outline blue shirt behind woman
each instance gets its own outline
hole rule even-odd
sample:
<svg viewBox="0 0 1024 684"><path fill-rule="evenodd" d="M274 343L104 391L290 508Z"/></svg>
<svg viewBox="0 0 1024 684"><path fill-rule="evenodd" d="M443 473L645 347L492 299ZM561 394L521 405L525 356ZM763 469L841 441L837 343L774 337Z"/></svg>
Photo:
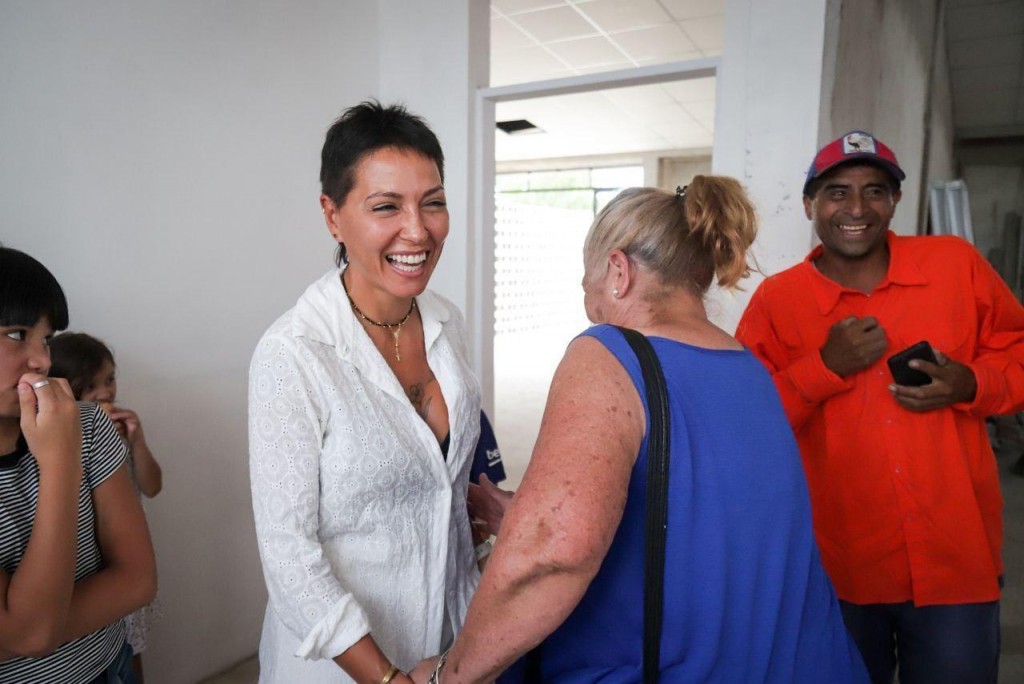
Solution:
<svg viewBox="0 0 1024 684"><path fill-rule="evenodd" d="M822 568L812 528L809 496L796 444L771 378L761 364L747 351L709 350L654 336L651 341L664 369L670 401L671 427L669 508L661 662L663 682L716 682L843 683L869 681L859 654L845 628L831 583ZM645 435L631 477L624 515L604 563L575 611L539 648L540 674L527 675L526 682L641 682L645 495L647 439ZM617 328L601 325L582 333L600 341L625 366L647 410L645 388L638 360Z"/></svg>

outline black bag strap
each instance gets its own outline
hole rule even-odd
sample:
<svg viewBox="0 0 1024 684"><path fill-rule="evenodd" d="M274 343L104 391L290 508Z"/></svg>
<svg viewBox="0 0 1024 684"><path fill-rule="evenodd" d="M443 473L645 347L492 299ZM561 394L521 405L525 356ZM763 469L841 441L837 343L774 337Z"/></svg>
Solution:
<svg viewBox="0 0 1024 684"><path fill-rule="evenodd" d="M643 334L631 329L618 327L636 355L640 365L646 389L647 404L650 417L646 475L645 568L643 652L643 684L657 684L659 677L664 584L665 551L668 510L669 453L670 433L667 390L661 365L649 340Z"/></svg>

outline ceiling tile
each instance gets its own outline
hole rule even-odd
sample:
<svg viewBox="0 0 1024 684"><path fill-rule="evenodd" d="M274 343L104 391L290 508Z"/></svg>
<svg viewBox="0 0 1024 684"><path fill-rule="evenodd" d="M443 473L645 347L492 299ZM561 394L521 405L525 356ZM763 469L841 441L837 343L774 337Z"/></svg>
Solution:
<svg viewBox="0 0 1024 684"><path fill-rule="evenodd" d="M724 22L724 15L680 21L679 24L688 37L692 40L696 47L707 54L717 54L721 52L723 44Z"/></svg>
<svg viewBox="0 0 1024 684"><path fill-rule="evenodd" d="M560 6L564 6L567 4L566 0L491 0L492 7L496 8L505 14L509 15Z"/></svg>
<svg viewBox="0 0 1024 684"><path fill-rule="evenodd" d="M1016 103L1018 90L1003 90L1001 91L987 91L971 93L955 93L954 104L955 121L958 127L987 126L1000 126L1014 123Z"/></svg>
<svg viewBox="0 0 1024 684"><path fill-rule="evenodd" d="M669 139L668 149L679 149L683 150L694 149L706 149L712 147L713 143L711 133L695 131L693 132L685 132Z"/></svg>
<svg viewBox="0 0 1024 684"><path fill-rule="evenodd" d="M644 151L677 147L709 146L710 138L707 131L669 100L663 99L673 111L659 113L655 118L664 119L661 127L670 137L655 132L642 114L620 111L609 102L605 93L587 93L574 95L498 104L496 113L499 120L510 118L527 118L542 128L546 133L518 136L496 135L496 156L499 160L541 158Z"/></svg>
<svg viewBox="0 0 1024 684"><path fill-rule="evenodd" d="M948 50L951 69L1004 64L1019 64L1024 56L1024 36L1014 35L991 37L957 41L951 41L948 45Z"/></svg>
<svg viewBox="0 0 1024 684"><path fill-rule="evenodd" d="M491 84L495 86L539 80L571 75L572 71L542 47L534 46L517 49L491 53Z"/></svg>
<svg viewBox="0 0 1024 684"><path fill-rule="evenodd" d="M528 160L565 157L584 156L592 154L599 154L604 152L600 147L600 141L592 141L580 137L574 138L563 137L554 139L542 134L517 137L498 137L495 141L495 159L499 162L518 160Z"/></svg>
<svg viewBox="0 0 1024 684"><path fill-rule="evenodd" d="M1004 64L985 67L976 67L951 70L950 75L953 92L968 93L983 91L1012 89L1019 85L1019 68L1017 64Z"/></svg>
<svg viewBox="0 0 1024 684"><path fill-rule="evenodd" d="M579 6L579 9L592 19L603 31L610 33L671 23L672 19L656 0L595 0L587 4Z"/></svg>
<svg viewBox="0 0 1024 684"><path fill-rule="evenodd" d="M712 136L710 132L681 112L681 116L676 122L654 123L650 124L650 129L668 139L676 142L677 146L689 147L705 145L710 146L712 142Z"/></svg>
<svg viewBox="0 0 1024 684"><path fill-rule="evenodd" d="M657 60L661 63L686 58L677 56L690 54L696 51L696 47L677 25L669 24L661 26L613 34L612 39L626 51L629 56L636 60Z"/></svg>
<svg viewBox="0 0 1024 684"><path fill-rule="evenodd" d="M526 118L547 131L580 129L581 112L589 119L591 112L596 112L607 108L607 101L598 91L564 96L540 98L515 102L501 102L496 105L496 119L503 120L510 118ZM514 116L508 113L514 111Z"/></svg>
<svg viewBox="0 0 1024 684"><path fill-rule="evenodd" d="M713 130L715 117L715 101L709 101L705 102L693 102L682 106L696 121L709 130Z"/></svg>
<svg viewBox="0 0 1024 684"><path fill-rule="evenodd" d="M496 160L501 161L538 159L565 157L582 157L605 154L637 153L660 150L710 147L709 143L686 144L667 139L641 126L635 125L631 129L618 131L615 136L595 136L580 132L573 136L555 137L543 135L515 137L502 136L496 139L495 152Z"/></svg>
<svg viewBox="0 0 1024 684"><path fill-rule="evenodd" d="M491 52L513 49L533 45L536 43L515 25L515 24L504 18L496 17L491 19Z"/></svg>
<svg viewBox="0 0 1024 684"><path fill-rule="evenodd" d="M946 20L947 37L951 41L1016 34L1024 34L1024 3L1019 0L1006 0L1006 1L967 7L951 8L947 11Z"/></svg>
<svg viewBox="0 0 1024 684"><path fill-rule="evenodd" d="M609 139L613 140L621 136L628 135L637 128L637 124L631 116L614 108L603 109L587 113L589 119L587 128L595 138Z"/></svg>
<svg viewBox="0 0 1024 684"><path fill-rule="evenodd" d="M663 86L676 101L684 104L693 102L714 101L716 93L716 79L713 77L667 82Z"/></svg>
<svg viewBox="0 0 1024 684"><path fill-rule="evenodd" d="M678 20L687 19L717 15L724 15L724 10L725 0L660 0L662 5L666 8L673 17Z"/></svg>
<svg viewBox="0 0 1024 684"><path fill-rule="evenodd" d="M548 44L549 49L555 53L576 69L613 64L619 64L628 58L606 38L602 36L598 36Z"/></svg>
<svg viewBox="0 0 1024 684"><path fill-rule="evenodd" d="M510 101L501 102L496 105L495 115L496 121L502 121L522 119L529 119L531 112L529 108L527 100Z"/></svg>
<svg viewBox="0 0 1024 684"><path fill-rule="evenodd" d="M659 85L646 85L608 90L604 92L606 98L624 111L631 113L642 112L661 107L678 106L673 98Z"/></svg>
<svg viewBox="0 0 1024 684"><path fill-rule="evenodd" d="M543 42L558 41L597 35L596 29L571 7L565 6L516 15L512 18L519 26L539 41Z"/></svg>
<svg viewBox="0 0 1024 684"><path fill-rule="evenodd" d="M492 17L492 86L627 68L638 65L696 58L720 49L722 25L721 10L722 0L492 0L496 15ZM498 120L527 118L544 132L518 136L496 134L496 157L500 160L550 158L673 149L709 148L712 142L715 102L715 79L709 78L564 96L498 103L496 113Z"/></svg>
<svg viewBox="0 0 1024 684"><path fill-rule="evenodd" d="M681 121L689 125L695 123L692 118L685 112L679 104L670 101L668 105L654 106L641 110L636 110L629 112L645 125L649 127L656 125L663 125L678 126Z"/></svg>

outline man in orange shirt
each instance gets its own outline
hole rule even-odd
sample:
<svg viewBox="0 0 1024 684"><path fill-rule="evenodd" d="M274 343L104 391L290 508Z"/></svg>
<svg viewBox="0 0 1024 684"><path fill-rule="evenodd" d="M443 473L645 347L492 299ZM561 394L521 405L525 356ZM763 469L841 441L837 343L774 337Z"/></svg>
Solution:
<svg viewBox="0 0 1024 684"><path fill-rule="evenodd" d="M853 131L825 146L815 157L804 188L804 206L821 242L802 263L765 280L754 294L736 334L771 370L799 445L811 492L815 529L824 564L836 588L845 619L875 682L891 682L898 664L900 684L948 682L996 682L998 668L1002 525L998 473L984 423L987 415L1016 412L1024 406L1024 311L1001 279L971 245L955 237L899 237L888 230L905 176L891 150L868 133ZM927 374L928 385L895 385L886 358L922 340L930 343L937 362L911 361L910 366Z"/></svg>

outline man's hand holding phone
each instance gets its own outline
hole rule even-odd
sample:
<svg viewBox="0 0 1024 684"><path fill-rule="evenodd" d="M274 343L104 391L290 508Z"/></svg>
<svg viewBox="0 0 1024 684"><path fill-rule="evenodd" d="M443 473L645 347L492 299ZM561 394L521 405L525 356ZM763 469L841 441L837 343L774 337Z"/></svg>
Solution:
<svg viewBox="0 0 1024 684"><path fill-rule="evenodd" d="M929 384L914 386L891 384L889 388L895 399L902 407L910 411L923 412L944 408L957 403L973 401L977 390L976 379L972 370L967 366L951 359L935 349L935 363L919 358L910 360L907 364L910 368L927 374L932 380Z"/></svg>

